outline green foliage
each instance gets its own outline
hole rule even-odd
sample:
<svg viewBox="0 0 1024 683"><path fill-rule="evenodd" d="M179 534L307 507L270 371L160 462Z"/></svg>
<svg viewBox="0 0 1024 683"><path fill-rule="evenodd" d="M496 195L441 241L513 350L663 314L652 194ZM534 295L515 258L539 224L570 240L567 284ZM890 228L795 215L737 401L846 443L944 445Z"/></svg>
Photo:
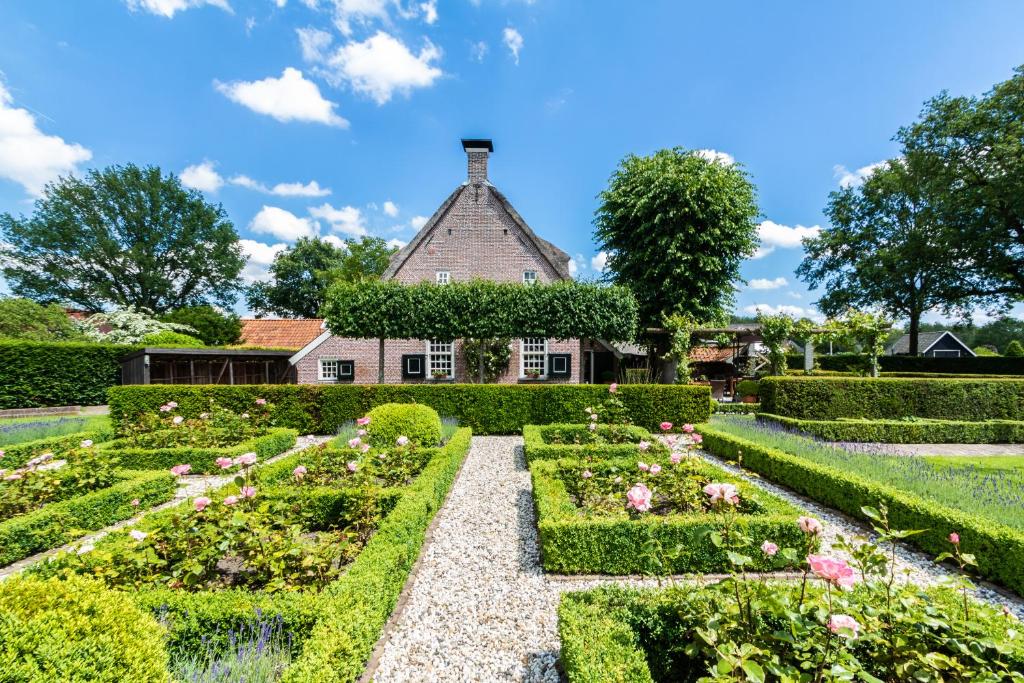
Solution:
<svg viewBox="0 0 1024 683"><path fill-rule="evenodd" d="M145 346L171 348L177 347L184 348L200 348L205 346L203 341L193 336L173 331L165 331L146 335L140 342Z"/></svg>
<svg viewBox="0 0 1024 683"><path fill-rule="evenodd" d="M618 610L610 609L608 604L589 599L590 593L564 593L558 609L558 627L561 644L560 660L569 683L654 683L645 654L641 648L636 632Z"/></svg>
<svg viewBox="0 0 1024 683"><path fill-rule="evenodd" d="M31 218L0 214L0 259L3 274L15 294L43 302L70 303L93 312L109 307L141 307L160 312L191 305L210 303L231 306L241 286L240 274L245 264L237 233L222 207L209 204L199 191L183 189L179 177L161 174L159 167L127 165L89 171L84 178L64 177L47 186Z"/></svg>
<svg viewBox="0 0 1024 683"><path fill-rule="evenodd" d="M727 414L752 414L760 412L761 408L760 403L721 403L713 400L712 412L716 414L722 413Z"/></svg>
<svg viewBox="0 0 1024 683"><path fill-rule="evenodd" d="M768 372L772 375L781 375L785 373L786 367L786 359L785 350L786 344L793 335L794 327L794 320L788 315L783 313L771 315L759 313L757 319L760 326L763 342L767 346L770 368Z"/></svg>
<svg viewBox="0 0 1024 683"><path fill-rule="evenodd" d="M179 404L176 414L191 418L209 410L210 402L239 413L250 409L257 398L264 398L272 404L271 417L273 424L298 430L302 433L335 433L342 425L365 415L375 406L385 403L418 403L432 407L441 415L452 417L480 434L519 434L524 425L579 421L586 406L595 405L608 396L608 387L599 385L518 385L409 384L405 385L299 385L199 386L163 385L114 387L109 392L111 418L117 430L122 432L142 415L152 413L171 400ZM679 424L707 421L710 411L710 389L705 386L621 385L617 394L633 424L653 430L663 419Z"/></svg>
<svg viewBox="0 0 1024 683"><path fill-rule="evenodd" d="M429 406L412 403L387 403L375 407L366 414L371 420L366 427L371 445L385 448L394 446L399 436L404 436L414 444L426 447L438 446L441 439L441 420L438 412Z"/></svg>
<svg viewBox="0 0 1024 683"><path fill-rule="evenodd" d="M0 666L4 680L31 683L62 681L73 683L120 683L124 681L169 682L168 659L163 640L165 631L154 618L138 609L127 594L103 589L98 583L84 578L62 581L15 576L0 583Z"/></svg>
<svg viewBox="0 0 1024 683"><path fill-rule="evenodd" d="M269 314L313 318L320 317L329 287L336 282L354 283L379 276L386 270L390 257L396 250L380 238L366 236L358 240L348 239L342 248L316 237L300 237L293 246L277 254L270 268L271 282L257 282L247 290L247 300L250 308L261 315Z"/></svg>
<svg viewBox="0 0 1024 683"><path fill-rule="evenodd" d="M915 417L951 420L976 421L995 419L1010 420L1024 420L1024 381L1005 379L970 380L966 379L901 379L785 377L781 378L766 378L761 381L760 400L763 412L794 418L820 420L852 418L892 419L902 417Z"/></svg>
<svg viewBox="0 0 1024 683"><path fill-rule="evenodd" d="M189 445L147 448L134 446L128 438L117 439L100 444L101 449L114 453L119 459L122 466L137 469L167 469L179 464L191 464L193 473L214 473L220 471L215 459L224 457L233 458L248 452L255 452L261 459L272 457L292 447L299 433L292 429L275 428L270 430L264 435L251 438L233 446L215 447L208 447L197 445Z"/></svg>
<svg viewBox="0 0 1024 683"><path fill-rule="evenodd" d="M465 363L470 376L479 379L479 367L480 353L483 352L484 374L484 382L492 383L508 369L512 353L512 338L505 337L494 339L481 339L467 338L463 340L463 351Z"/></svg>
<svg viewBox="0 0 1024 683"><path fill-rule="evenodd" d="M638 448L639 441L648 440L656 450L659 447L648 430L640 427L628 426L598 425L594 432L590 432L585 424L560 424L544 425L527 425L523 427L524 450L527 461L540 460L553 460L567 458L582 458L599 455L603 458L617 458L637 456L640 452ZM611 441L609 437L615 437L616 441Z"/></svg>
<svg viewBox="0 0 1024 683"><path fill-rule="evenodd" d="M830 331L820 336L826 339L831 339L850 344L856 344L866 355L871 376L879 377L879 358L884 350L886 339L891 328L891 322L883 316L867 311L848 309L844 314L827 322L825 327Z"/></svg>
<svg viewBox="0 0 1024 683"><path fill-rule="evenodd" d="M120 359L131 351L132 347L115 345L71 342L36 342L0 341L0 409L76 405L99 405L105 403L107 389L119 383L120 375Z"/></svg>
<svg viewBox="0 0 1024 683"><path fill-rule="evenodd" d="M206 346L228 346L238 343L242 327L241 321L238 315L231 312L225 313L212 306L188 306L171 311L160 316L161 321L188 326L194 330L194 335L202 341Z"/></svg>
<svg viewBox="0 0 1024 683"><path fill-rule="evenodd" d="M911 420L857 419L823 420L803 420L762 413L758 413L758 420L777 424L789 430L800 431L827 441L882 443L950 443L973 444L1024 443L1024 421L994 420L971 422L915 418Z"/></svg>
<svg viewBox="0 0 1024 683"><path fill-rule="evenodd" d="M68 315L64 308L56 304L42 305L27 298L0 297L0 338L42 342L55 341L74 341L83 339L83 335Z"/></svg>
<svg viewBox="0 0 1024 683"><path fill-rule="evenodd" d="M70 436L77 437L78 441L73 441L69 438L66 443L72 446L85 439L97 442L110 438L111 431L109 420L105 415L87 416L60 416L42 416L35 418L23 418L8 422L0 421L0 448L6 451L6 460L1 461L3 465L10 465L15 450L12 446L20 447L36 441L42 444ZM56 447L40 446L44 449L38 452L52 451Z"/></svg>
<svg viewBox="0 0 1024 683"><path fill-rule="evenodd" d="M1016 339L1009 342L1005 349L1004 356L1016 358L1024 357L1024 346Z"/></svg>
<svg viewBox="0 0 1024 683"><path fill-rule="evenodd" d="M120 344L142 344L147 337L161 333L172 332L187 334L195 331L190 327L174 323L164 322L156 318L151 310L143 308L126 307L109 312L103 312L92 315L81 324L86 336L93 341Z"/></svg>
<svg viewBox="0 0 1024 683"><path fill-rule="evenodd" d="M954 358L915 356L893 356L885 355L878 358L882 376L891 376L895 373L922 373L946 375L1024 375L1024 360L1005 355L998 357L966 357ZM854 353L838 353L834 355L815 355L815 364L819 371L855 372L859 374L865 374L868 368L869 360L865 355ZM788 361L793 364L802 362L802 355L789 354Z"/></svg>
<svg viewBox="0 0 1024 683"><path fill-rule="evenodd" d="M693 335L696 329L701 326L692 315L683 313L677 313L663 316L662 323L669 335L668 349L664 359L676 362L676 380L685 383L689 381L691 376L690 367L690 353L693 346Z"/></svg>
<svg viewBox="0 0 1024 683"><path fill-rule="evenodd" d="M864 519L863 507L886 504L891 522L901 528L926 530L906 540L926 552L936 554L949 550L948 534L956 530L963 540L963 549L976 555L979 575L1024 594L1024 533L986 517L961 511L897 488L886 482L873 480L842 467L819 463L728 432L711 425L703 425L701 429L705 451L734 462L742 452L743 466L767 479L859 519Z"/></svg>
<svg viewBox="0 0 1024 683"><path fill-rule="evenodd" d="M637 308L632 293L626 288L571 281L532 285L474 280L440 286L430 283L407 285L393 281L368 281L336 284L330 290L322 313L331 332L341 337L407 339L411 338L449 340L460 338L540 337L557 339L596 338L619 341L631 339L636 332Z"/></svg>
<svg viewBox="0 0 1024 683"><path fill-rule="evenodd" d="M756 380L742 380L736 384L736 393L741 397L748 397L750 396L757 397L759 392L759 382Z"/></svg>
<svg viewBox="0 0 1024 683"><path fill-rule="evenodd" d="M595 213L595 237L600 249L608 255L608 273L613 282L631 288L639 302L641 323L645 326L660 326L664 315L687 314L700 319L717 319L730 306L742 261L756 251L758 210L755 190L748 175L738 164L727 164L705 158L699 153L678 148L664 149L646 157L628 155L620 163L600 197L601 204Z"/></svg>
<svg viewBox="0 0 1024 683"><path fill-rule="evenodd" d="M976 356L987 356L991 357L1000 355L997 351L987 346L976 346L973 350Z"/></svg>

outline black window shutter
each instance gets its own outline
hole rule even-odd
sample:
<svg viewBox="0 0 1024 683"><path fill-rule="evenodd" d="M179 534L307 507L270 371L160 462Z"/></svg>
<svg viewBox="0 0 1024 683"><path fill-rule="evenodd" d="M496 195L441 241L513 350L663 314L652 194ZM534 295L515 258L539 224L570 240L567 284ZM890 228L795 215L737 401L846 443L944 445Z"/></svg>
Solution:
<svg viewBox="0 0 1024 683"><path fill-rule="evenodd" d="M338 381L350 381L354 379L354 368L355 364L354 360L340 360L338 366Z"/></svg>
<svg viewBox="0 0 1024 683"><path fill-rule="evenodd" d="M402 354L402 375L403 379L412 379L425 378L426 374L426 354Z"/></svg>
<svg viewBox="0 0 1024 683"><path fill-rule="evenodd" d="M548 375L552 377L567 377L571 376L572 358L572 354L548 354Z"/></svg>

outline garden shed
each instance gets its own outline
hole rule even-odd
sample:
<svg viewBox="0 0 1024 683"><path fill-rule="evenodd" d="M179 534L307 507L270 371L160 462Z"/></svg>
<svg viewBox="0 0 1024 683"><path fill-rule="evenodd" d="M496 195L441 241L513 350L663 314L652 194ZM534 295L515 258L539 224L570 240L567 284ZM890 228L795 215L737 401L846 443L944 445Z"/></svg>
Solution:
<svg viewBox="0 0 1024 683"><path fill-rule="evenodd" d="M281 350L204 348L168 348L146 347L131 353L121 359L121 384L286 384L295 382L295 372L289 361L292 351Z"/></svg>

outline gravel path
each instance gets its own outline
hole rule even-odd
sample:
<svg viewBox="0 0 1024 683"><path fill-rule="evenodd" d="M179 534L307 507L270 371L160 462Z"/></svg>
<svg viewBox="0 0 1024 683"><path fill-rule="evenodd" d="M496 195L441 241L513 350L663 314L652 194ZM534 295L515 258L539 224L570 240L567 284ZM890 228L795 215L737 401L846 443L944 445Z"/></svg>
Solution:
<svg viewBox="0 0 1024 683"><path fill-rule="evenodd" d="M17 573L29 566L61 551L66 551L85 544L93 543L113 531L134 525L146 514L166 509L201 494L218 489L233 480L234 475L185 475L177 478L179 487L171 500L143 511L138 515L82 537L64 546L48 550L15 562L0 569L0 580ZM320 444L332 438L331 436L309 436L299 436L295 446L288 450L263 462L268 464L306 448Z"/></svg>

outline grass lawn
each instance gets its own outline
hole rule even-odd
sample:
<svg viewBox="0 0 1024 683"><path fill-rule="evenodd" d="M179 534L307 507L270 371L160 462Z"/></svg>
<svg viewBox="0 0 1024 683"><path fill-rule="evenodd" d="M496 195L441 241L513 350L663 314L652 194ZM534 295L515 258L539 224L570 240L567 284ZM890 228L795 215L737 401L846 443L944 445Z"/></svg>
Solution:
<svg viewBox="0 0 1024 683"><path fill-rule="evenodd" d="M838 468L878 482L890 485L951 507L982 516L1018 529L1024 528L1024 458L1017 456L929 457L888 455L863 451L850 451L786 431L779 427L755 422L752 416L720 415L712 417L711 424L718 430L768 446L808 460Z"/></svg>
<svg viewBox="0 0 1024 683"><path fill-rule="evenodd" d="M30 441L86 431L110 430L110 424L109 417L105 415L89 416L48 416L0 419L0 447Z"/></svg>

